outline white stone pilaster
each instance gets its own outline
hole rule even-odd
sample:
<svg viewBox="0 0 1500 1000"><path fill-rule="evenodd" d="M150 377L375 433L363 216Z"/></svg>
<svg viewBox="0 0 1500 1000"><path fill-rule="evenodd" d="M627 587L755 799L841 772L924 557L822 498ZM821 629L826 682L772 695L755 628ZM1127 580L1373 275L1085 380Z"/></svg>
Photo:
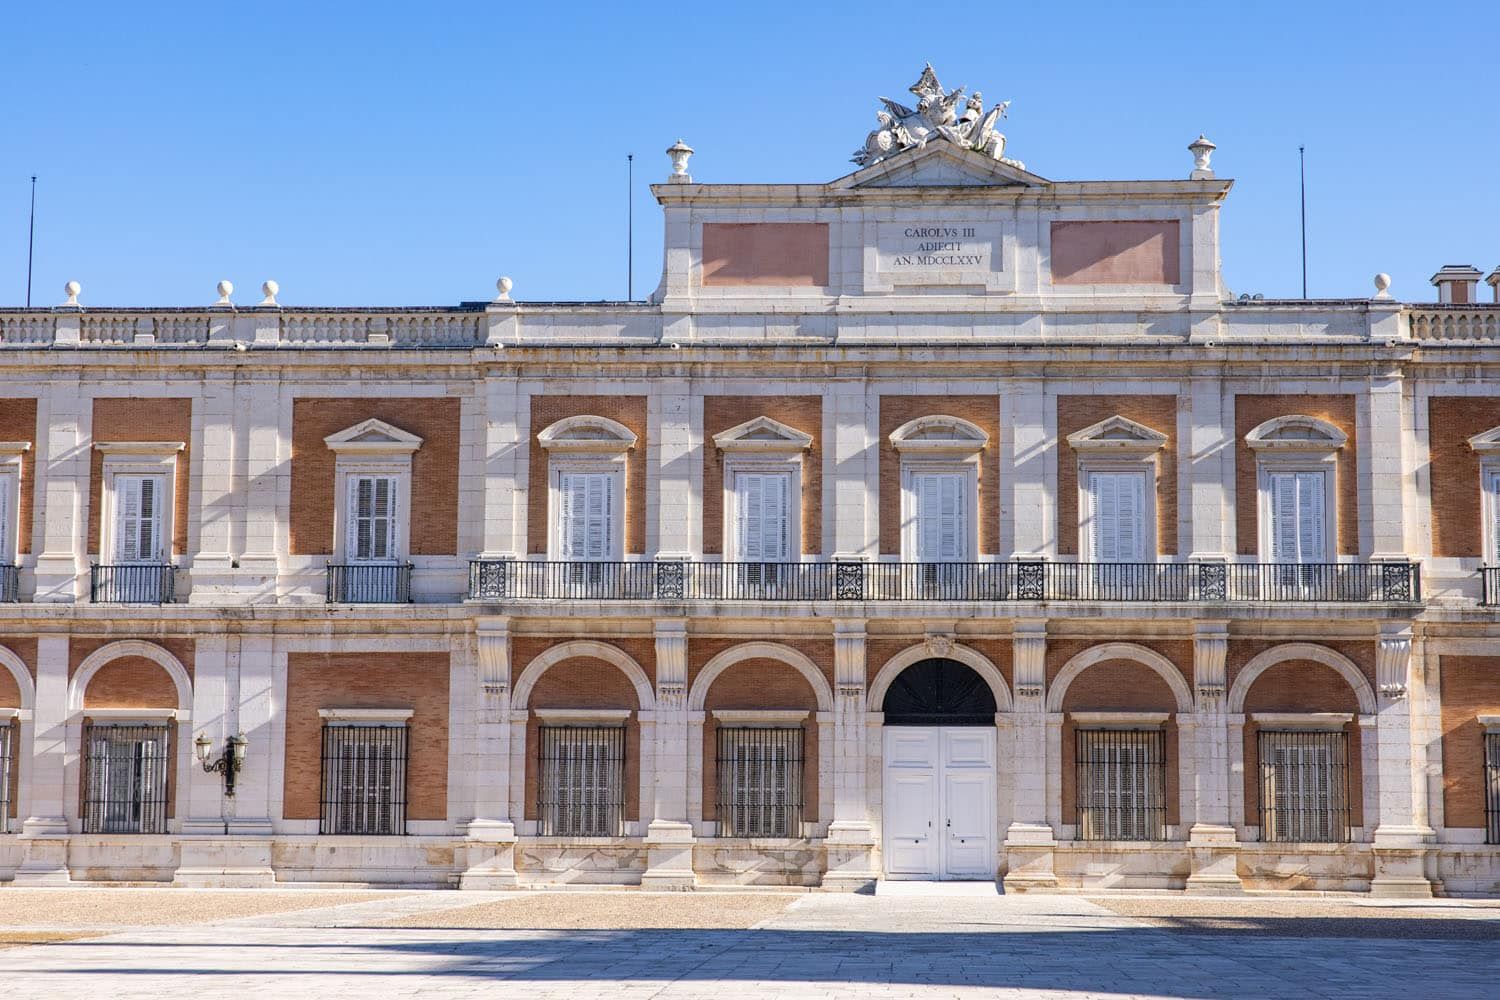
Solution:
<svg viewBox="0 0 1500 1000"><path fill-rule="evenodd" d="M1191 744L1194 762L1191 774L1191 785L1194 808L1194 821L1189 832L1190 872L1186 886L1189 891L1203 893L1239 892L1244 889L1237 870L1238 838L1231 821L1230 794L1231 766L1229 721L1226 712L1228 627L1225 621L1198 622L1194 634L1194 687L1197 711L1189 718L1179 718L1179 744Z"/></svg>
<svg viewBox="0 0 1500 1000"><path fill-rule="evenodd" d="M282 486L290 477L290 440L282 441L283 412L280 386L271 376L241 382L236 395L246 446L242 472L244 478L243 499L245 505L243 550L238 557L245 585L266 595L266 599L273 599L272 588L278 570L278 554L285 543L285 531L278 516L278 505Z"/></svg>
<svg viewBox="0 0 1500 1000"><path fill-rule="evenodd" d="M1234 521L1229 484L1233 483L1234 434L1232 408L1226 405L1224 384L1219 378L1198 378L1191 382L1187 463L1184 472L1188 481L1189 499L1186 512L1190 520L1191 545L1188 551L1194 560L1226 560L1235 548Z"/></svg>
<svg viewBox="0 0 1500 1000"><path fill-rule="evenodd" d="M483 463L484 487L482 556L488 558L519 557L524 555L524 539L517 536L517 508L523 501L521 495L520 468L524 442L521 423L523 398L519 395L518 380L513 376L490 375L483 382L483 400L485 416L484 457Z"/></svg>
<svg viewBox="0 0 1500 1000"><path fill-rule="evenodd" d="M1042 619L1019 619L1015 622L1013 636L1014 700L1013 802L1012 822L1005 835L1007 867L1004 883L1008 890L1056 887L1054 861L1055 835L1048 820L1049 748L1049 723L1045 708L1046 621Z"/></svg>
<svg viewBox="0 0 1500 1000"><path fill-rule="evenodd" d="M268 837L272 831L272 782L281 777L274 774L275 742L279 736L273 715L277 710L275 691L276 677L274 642L271 636L251 633L239 636L235 658L235 685L230 704L234 709L233 732L244 733L248 742L246 764L237 776L236 793L229 819L230 832L235 835Z"/></svg>
<svg viewBox="0 0 1500 1000"><path fill-rule="evenodd" d="M867 888L878 877L874 867L874 839L867 794L866 669L866 640L865 621L861 619L834 620L834 668L835 674L833 732L833 816L825 841L825 861L824 888L851 891Z"/></svg>
<svg viewBox="0 0 1500 1000"><path fill-rule="evenodd" d="M230 378L221 375L204 379L195 408L195 423L201 424L201 438L193 443L191 485L197 486L196 550L191 553L192 579L189 602L194 604L217 603L233 593L233 527L239 518L236 506L236 482L237 452L235 384Z"/></svg>
<svg viewBox="0 0 1500 1000"><path fill-rule="evenodd" d="M34 534L37 557L34 570L35 603L74 603L87 594L86 503L90 471L88 440L91 431L92 401L82 397L80 380L73 378L48 382L45 394L39 400L39 437L35 467L37 480L35 494L39 523Z"/></svg>
<svg viewBox="0 0 1500 1000"><path fill-rule="evenodd" d="M695 839L688 817L688 714L686 708L687 682L687 636L685 619L664 619L655 621L656 665L656 704L653 743L652 817L646 835L648 864L642 880L643 888L691 888L697 883L692 864ZM646 741L647 727L642 725L642 742Z"/></svg>
<svg viewBox="0 0 1500 1000"><path fill-rule="evenodd" d="M68 722L69 640L65 637L45 636L38 639L36 686L33 721L32 759L30 763L30 814L22 822L21 839L26 842L22 860L15 876L15 885L29 885L67 883L70 879L67 863L67 746Z"/></svg>
<svg viewBox="0 0 1500 1000"><path fill-rule="evenodd" d="M866 480L866 471L876 451L870 425L866 380L834 380L824 398L824 405L832 410L824 419L825 429L831 426L833 435L823 448L824 504L824 525L821 551L833 553L837 559L871 559L878 553L878 527L872 532L869 508L871 501Z"/></svg>
<svg viewBox="0 0 1500 1000"><path fill-rule="evenodd" d="M684 378L663 379L650 398L656 422L652 439L659 456L657 475L656 544L647 548L662 558L690 558L695 550L692 530L698 505L694 503L692 481L694 464L702 464L694 444L690 383Z"/></svg>
<svg viewBox="0 0 1500 1000"><path fill-rule="evenodd" d="M183 738L191 742L202 734L211 740L211 761L219 759L225 748L227 739L234 734L227 710L228 703L229 637L223 634L201 636L196 640L193 661L193 702L191 726L181 728ZM187 773L178 776L179 783L187 792L187 809L180 828L188 835L224 835L227 831L227 807L224 779L222 773L205 773L197 757L192 754Z"/></svg>
<svg viewBox="0 0 1500 1000"><path fill-rule="evenodd" d="M476 619L475 649L476 683L455 702L466 707L471 720L472 748L467 757L472 803L472 816L466 828L468 865L460 877L460 889L490 889L514 887L518 879L514 864L516 832L511 812L511 734L510 716L511 662L509 618L488 617Z"/></svg>
<svg viewBox="0 0 1500 1000"><path fill-rule="evenodd" d="M1382 625L1377 647L1377 718L1375 727L1378 798L1378 820L1373 836L1376 871L1371 883L1371 892L1379 895L1430 896L1433 888L1425 873L1425 860L1434 831L1419 820L1421 812L1419 798L1425 791L1421 765L1425 756L1414 744L1410 692L1420 684L1412 678L1412 627L1397 623Z"/></svg>
<svg viewBox="0 0 1500 1000"><path fill-rule="evenodd" d="M1406 497L1409 464L1402 375L1398 369L1370 377L1368 391L1362 401L1367 408L1367 437L1359 443L1359 465L1361 469L1361 498L1368 498L1368 540L1361 548L1374 560L1407 560L1412 549L1406 536L1408 525Z"/></svg>
<svg viewBox="0 0 1500 1000"><path fill-rule="evenodd" d="M1009 493L1008 504L1002 504L1001 553L1017 559L1031 559L1055 556L1057 548L1056 517L1056 473L1054 457L1055 400L1044 391L1044 383L1038 379L1027 379L1008 384L1002 388L1002 427L1010 452L1010 466L1002 465L1001 488Z"/></svg>

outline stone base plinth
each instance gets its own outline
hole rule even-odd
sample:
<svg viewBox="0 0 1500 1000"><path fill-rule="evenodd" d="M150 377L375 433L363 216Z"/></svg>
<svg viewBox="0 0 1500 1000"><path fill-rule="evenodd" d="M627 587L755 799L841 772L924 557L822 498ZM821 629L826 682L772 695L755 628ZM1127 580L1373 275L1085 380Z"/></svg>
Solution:
<svg viewBox="0 0 1500 1000"><path fill-rule="evenodd" d="M693 858L696 841L690 824L658 821L653 821L648 828L644 844L647 855L647 867L641 878L642 888L657 890L691 890L696 888L697 881L693 866Z"/></svg>
<svg viewBox="0 0 1500 1000"><path fill-rule="evenodd" d="M15 873L13 884L17 886L37 886L63 885L71 883L71 874L67 864L68 842L65 838L25 838L23 858Z"/></svg>
<svg viewBox="0 0 1500 1000"><path fill-rule="evenodd" d="M831 825L824 842L825 869L820 885L822 890L842 892L872 892L879 875L875 867L875 841L870 823L835 823Z"/></svg>
<svg viewBox="0 0 1500 1000"><path fill-rule="evenodd" d="M270 839L229 838L222 837L185 837L179 840L179 864L172 878L172 885L202 888L249 888L273 885L276 881L272 863L272 847Z"/></svg>
<svg viewBox="0 0 1500 1000"><path fill-rule="evenodd" d="M1244 892L1244 885L1238 873L1239 844L1235 830L1230 827L1194 826L1191 831L1188 846L1190 869L1185 888L1188 893L1206 895L1240 894Z"/></svg>
<svg viewBox="0 0 1500 1000"><path fill-rule="evenodd" d="M1005 844L1007 870L1002 882L1006 892L1044 891L1058 888L1058 881L1055 869L1055 840L1051 828L1045 825L1015 823L1008 829Z"/></svg>

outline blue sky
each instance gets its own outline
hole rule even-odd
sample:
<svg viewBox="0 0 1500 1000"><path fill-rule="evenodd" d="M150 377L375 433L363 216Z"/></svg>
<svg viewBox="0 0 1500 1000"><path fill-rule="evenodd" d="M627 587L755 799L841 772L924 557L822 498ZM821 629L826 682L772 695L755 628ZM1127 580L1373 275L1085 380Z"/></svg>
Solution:
<svg viewBox="0 0 1500 1000"><path fill-rule="evenodd" d="M442 304L491 297L496 276L511 274L518 299L621 299L625 292L625 154L636 154L635 296L644 297L660 277L660 213L645 184L666 177L665 147L680 135L697 149L691 172L702 182L821 182L843 175L872 120L878 94L900 99L928 59L946 85L981 89L988 101L1011 99L1008 153L1049 179L1182 178L1192 165L1184 146L1203 130L1220 146L1213 166L1236 183L1222 215L1224 274L1234 293L1299 294L1297 144L1308 146L1310 295L1367 296L1375 271L1391 272L1397 298L1432 300L1428 277L1443 263L1500 264L1500 139L1494 107L1495 25L1483 3L1447 9L1382 3L1076 4L491 4L137 4L11 5L0 36L0 305L24 301L29 174L39 174L34 303L56 304L66 279L82 281L85 305L207 304L219 278L235 281L237 302L253 302L262 279L278 279L284 304Z"/></svg>

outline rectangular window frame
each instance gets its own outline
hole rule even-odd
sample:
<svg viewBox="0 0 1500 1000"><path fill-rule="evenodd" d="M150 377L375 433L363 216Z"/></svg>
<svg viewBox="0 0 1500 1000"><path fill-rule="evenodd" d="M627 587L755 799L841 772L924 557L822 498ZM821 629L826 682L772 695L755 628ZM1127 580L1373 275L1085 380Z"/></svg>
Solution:
<svg viewBox="0 0 1500 1000"><path fill-rule="evenodd" d="M335 475L334 534L334 563L363 565L392 565L404 562L410 549L412 479L410 455L403 455L377 458L352 458L341 455L336 460ZM367 477L392 479L395 487L393 510L394 526L389 557L362 559L351 548L350 528L351 492L359 481Z"/></svg>
<svg viewBox="0 0 1500 1000"><path fill-rule="evenodd" d="M1321 474L1323 478L1323 537L1324 557L1322 563L1340 562L1338 551L1337 455L1335 451L1323 456L1295 452L1284 454L1261 452L1257 457L1257 490L1259 539L1258 556L1261 563L1274 564L1279 562L1276 553L1273 522L1274 497L1272 491L1272 476L1285 474ZM1318 563L1298 561L1299 565L1314 565Z"/></svg>
<svg viewBox="0 0 1500 1000"><path fill-rule="evenodd" d="M1079 461L1079 550L1082 562L1127 564L1136 563L1150 563L1158 561L1156 474L1155 455L1143 459L1121 460L1102 460L1094 458ZM1099 549L1093 514L1095 507L1095 476L1119 476L1139 480L1142 501L1137 523L1139 557L1134 559L1104 559Z"/></svg>
<svg viewBox="0 0 1500 1000"><path fill-rule="evenodd" d="M1490 566L1500 566L1500 456L1483 456L1480 461L1481 502L1484 563Z"/></svg>
<svg viewBox="0 0 1500 1000"><path fill-rule="evenodd" d="M24 454L31 449L31 442L0 442L0 564L17 565L20 559L20 504L23 482Z"/></svg>
<svg viewBox="0 0 1500 1000"><path fill-rule="evenodd" d="M85 717L81 742L80 821L85 834L157 834L170 832L168 817L174 792L172 774L175 745L174 724L152 720L96 720ZM101 757L101 744L109 745Z"/></svg>
<svg viewBox="0 0 1500 1000"><path fill-rule="evenodd" d="M625 835L627 729L623 719L616 722L604 721L574 723L542 720L537 727L537 835L565 838L615 838Z"/></svg>
<svg viewBox="0 0 1500 1000"><path fill-rule="evenodd" d="M935 562L965 563L978 561L980 512L979 503L979 480L981 453L976 450L971 456L945 460L901 457L901 533L902 561L910 563L925 562L921 557L921 503L917 485L920 477L930 475L955 475L963 477L963 523L959 533L962 549L957 558Z"/></svg>
<svg viewBox="0 0 1500 1000"><path fill-rule="evenodd" d="M1300 727L1268 728L1257 731L1257 762L1259 781L1259 809L1260 841L1270 843L1346 843L1352 840L1349 746L1348 734L1343 729ZM1315 761L1310 765L1299 763L1295 772L1285 776L1277 770L1267 754L1296 748L1300 756L1309 751L1327 754L1327 775L1319 777L1317 771L1322 765ZM1309 794L1314 798L1310 806L1306 800ZM1310 776L1305 770L1310 766L1314 769ZM1319 803L1319 798L1326 800L1326 807Z"/></svg>
<svg viewBox="0 0 1500 1000"><path fill-rule="evenodd" d="M16 723L17 714L0 711L0 834L10 832L11 821L10 816L13 792L19 789L19 781L15 780L18 763L15 758L14 749L18 735Z"/></svg>
<svg viewBox="0 0 1500 1000"><path fill-rule="evenodd" d="M402 836L406 835L410 758L410 713L370 713L324 710L320 742L319 834L343 836Z"/></svg>
<svg viewBox="0 0 1500 1000"><path fill-rule="evenodd" d="M719 838L794 839L804 836L805 812L804 789L806 732L802 726L772 723L759 724L721 720L716 729L716 813Z"/></svg>
<svg viewBox="0 0 1500 1000"><path fill-rule="evenodd" d="M623 559L624 552L626 459L625 454L609 457L550 457L548 482L549 504L548 559L557 562L617 562ZM604 475L609 477L613 508L607 515L609 538L604 555L597 559L580 559L570 555L567 539L568 526L564 521L565 505L562 486L567 476L580 475Z"/></svg>
<svg viewBox="0 0 1500 1000"><path fill-rule="evenodd" d="M1485 844L1500 844L1500 728L1495 725L1487 725L1483 734L1483 752L1482 763L1485 794Z"/></svg>
<svg viewBox="0 0 1500 1000"><path fill-rule="evenodd" d="M1080 725L1075 731L1075 820L1078 840L1161 842L1168 837L1168 768L1166 734L1159 726L1103 725ZM1122 756L1139 758L1132 767L1124 767Z"/></svg>
<svg viewBox="0 0 1500 1000"><path fill-rule="evenodd" d="M773 456L750 457L726 454L723 461L723 534L721 550L726 561L749 562L793 563L802 561L803 545L802 522L803 488L802 458L799 453L785 457ZM745 475L782 476L787 477L787 497L783 538L785 558L777 560L752 559L742 549L739 527L744 484L740 481Z"/></svg>

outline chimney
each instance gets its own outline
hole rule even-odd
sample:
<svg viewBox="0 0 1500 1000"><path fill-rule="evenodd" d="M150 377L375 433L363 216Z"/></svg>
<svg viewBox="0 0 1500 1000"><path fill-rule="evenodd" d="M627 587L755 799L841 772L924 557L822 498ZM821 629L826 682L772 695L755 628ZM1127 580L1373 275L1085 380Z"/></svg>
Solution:
<svg viewBox="0 0 1500 1000"><path fill-rule="evenodd" d="M1495 303L1500 304L1500 266L1498 266L1485 278L1485 282L1491 287L1493 296Z"/></svg>
<svg viewBox="0 0 1500 1000"><path fill-rule="evenodd" d="M1477 284L1483 275L1480 270L1470 265L1444 265L1431 279L1431 283L1438 288L1439 304L1474 304L1477 299Z"/></svg>

